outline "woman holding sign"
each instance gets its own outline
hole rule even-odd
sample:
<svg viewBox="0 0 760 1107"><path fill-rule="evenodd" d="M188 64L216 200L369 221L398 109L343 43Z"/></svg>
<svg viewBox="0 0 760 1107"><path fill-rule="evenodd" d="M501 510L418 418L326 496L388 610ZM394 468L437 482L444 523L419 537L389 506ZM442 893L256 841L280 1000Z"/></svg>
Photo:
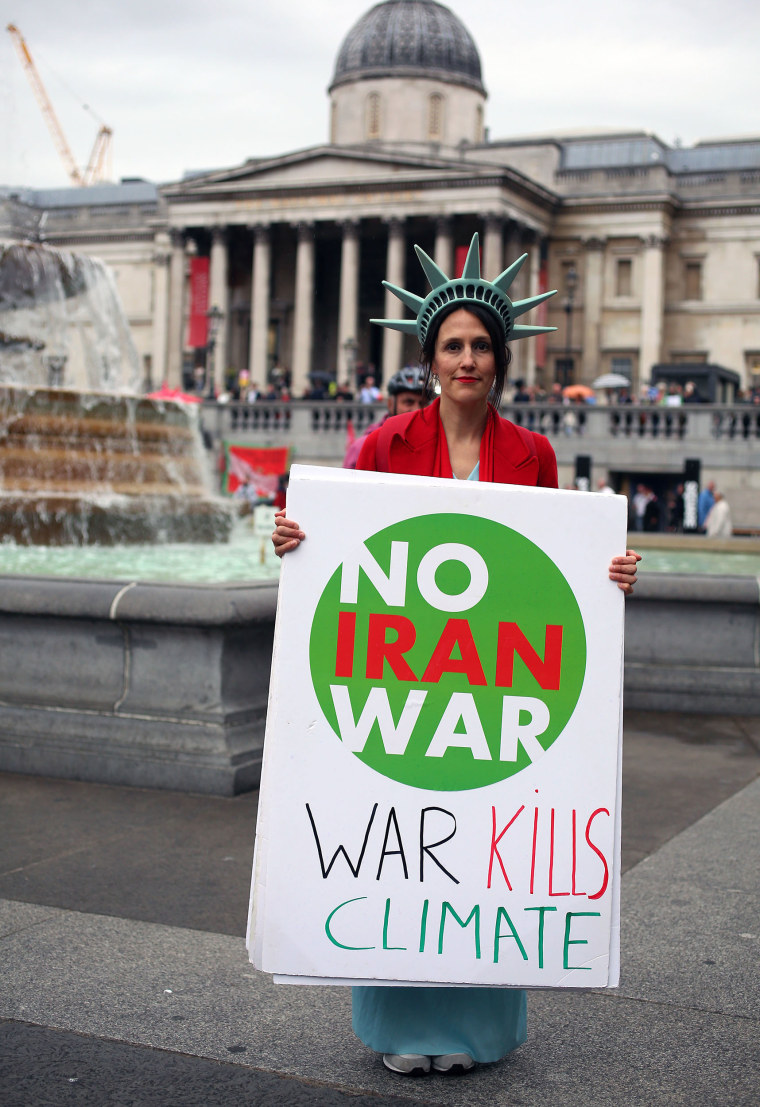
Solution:
<svg viewBox="0 0 760 1107"><path fill-rule="evenodd" d="M477 233L472 240L461 278L450 279L419 247L415 248L432 290L425 299L383 282L417 317L413 320L372 320L380 325L418 336L422 347L422 363L441 390L438 398L426 408L389 419L366 439L356 469L518 485L557 488L557 464L549 440L499 417L498 408L510 358L506 342L555 329L520 325L514 320L554 293L549 292L521 301L511 301L506 293L527 256L523 255L492 283L481 279ZM381 1054L389 1070L410 1076L435 1071L448 1073L469 1071L475 1064L498 1061L526 1039L526 992L518 988L368 987L353 988L353 1027L359 1039ZM279 556L296 549L305 536L297 523L278 513L272 542ZM612 561L608 576L628 595L634 587L639 554L629 551Z"/></svg>

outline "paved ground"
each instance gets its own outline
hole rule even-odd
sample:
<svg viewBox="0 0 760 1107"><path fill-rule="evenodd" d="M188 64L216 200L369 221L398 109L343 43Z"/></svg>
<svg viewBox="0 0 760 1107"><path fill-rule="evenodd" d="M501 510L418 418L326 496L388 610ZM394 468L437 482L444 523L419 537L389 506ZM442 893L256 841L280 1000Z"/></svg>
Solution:
<svg viewBox="0 0 760 1107"><path fill-rule="evenodd" d="M204 1107L248 1105L428 1104L618 1105L756 1106L760 1098L760 851L760 721L630 713L625 720L622 986L611 992L538 992L530 995L529 1042L499 1066L484 1066L461 1080L436 1076L413 1082L392 1076L350 1032L349 997L344 989L276 987L248 964L243 942L257 797L209 798L0 774L0 1103L5 1107Z"/></svg>

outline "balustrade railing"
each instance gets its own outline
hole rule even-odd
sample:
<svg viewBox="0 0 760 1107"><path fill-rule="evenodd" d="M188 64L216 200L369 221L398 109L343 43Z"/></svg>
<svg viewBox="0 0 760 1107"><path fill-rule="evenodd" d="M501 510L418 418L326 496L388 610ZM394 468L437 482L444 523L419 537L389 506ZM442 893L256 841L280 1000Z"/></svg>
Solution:
<svg viewBox="0 0 760 1107"><path fill-rule="evenodd" d="M663 450L680 443L696 456L760 441L760 404L724 405L685 405L677 406L577 404L568 405L506 403L500 411L508 419L553 438L559 453L578 448L591 449L592 444L605 445L611 456L625 445L628 451L638 443L660 444ZM297 401L286 403L259 402L255 403L203 404L201 418L208 445L217 444L223 439L245 441L260 445L292 445L297 456L340 463L350 436L360 436L386 413L386 406L354 403Z"/></svg>
<svg viewBox="0 0 760 1107"><path fill-rule="evenodd" d="M670 407L647 405L598 405L506 404L501 407L502 415L521 425L549 436L582 436L622 438L731 440L760 438L760 404L726 405L683 405Z"/></svg>

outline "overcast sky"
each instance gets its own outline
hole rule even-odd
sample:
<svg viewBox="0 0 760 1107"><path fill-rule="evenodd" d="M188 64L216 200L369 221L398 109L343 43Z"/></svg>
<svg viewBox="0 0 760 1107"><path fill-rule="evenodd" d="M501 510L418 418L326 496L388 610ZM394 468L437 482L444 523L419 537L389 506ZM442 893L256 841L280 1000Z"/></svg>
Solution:
<svg viewBox="0 0 760 1107"><path fill-rule="evenodd" d="M0 0L3 26L14 21L25 38L78 163L86 165L99 123L81 107L86 104L113 129L113 177L142 176L158 182L179 178L185 170L237 165L248 157L280 153L326 142L328 126L327 88L343 36L371 5L360 0L47 0ZM707 137L759 134L760 74L760 4L755 0L647 0L623 6L609 0L453 0L449 5L466 24L479 47L489 96L485 118L492 138L602 127L647 129L669 143L679 138L686 146ZM9 36L3 29L0 45L0 184L36 187L66 186L69 182Z"/></svg>

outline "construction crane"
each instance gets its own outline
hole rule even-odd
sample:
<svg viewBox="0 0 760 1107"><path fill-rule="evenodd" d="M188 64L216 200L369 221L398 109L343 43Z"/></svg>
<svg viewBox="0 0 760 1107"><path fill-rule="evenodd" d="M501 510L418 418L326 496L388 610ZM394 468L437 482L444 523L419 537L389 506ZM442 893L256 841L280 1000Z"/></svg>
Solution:
<svg viewBox="0 0 760 1107"><path fill-rule="evenodd" d="M72 183L76 186L85 187L107 179L112 130L99 120L100 125L87 166L82 172L77 164L41 79L23 36L14 24L9 24L6 29L11 35L15 46L47 125ZM90 108L90 114L94 115Z"/></svg>

